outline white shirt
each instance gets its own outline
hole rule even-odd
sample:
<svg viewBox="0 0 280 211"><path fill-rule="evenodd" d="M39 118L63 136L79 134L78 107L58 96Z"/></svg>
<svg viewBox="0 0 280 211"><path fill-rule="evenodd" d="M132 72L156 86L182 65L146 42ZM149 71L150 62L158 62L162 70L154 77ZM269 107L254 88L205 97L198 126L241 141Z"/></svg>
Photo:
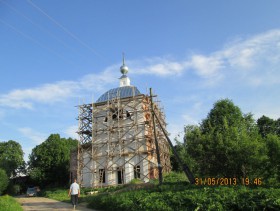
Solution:
<svg viewBox="0 0 280 211"><path fill-rule="evenodd" d="M78 184L75 182L73 183L72 183L70 187L71 193L71 195L75 195L78 194L79 189L80 189Z"/></svg>

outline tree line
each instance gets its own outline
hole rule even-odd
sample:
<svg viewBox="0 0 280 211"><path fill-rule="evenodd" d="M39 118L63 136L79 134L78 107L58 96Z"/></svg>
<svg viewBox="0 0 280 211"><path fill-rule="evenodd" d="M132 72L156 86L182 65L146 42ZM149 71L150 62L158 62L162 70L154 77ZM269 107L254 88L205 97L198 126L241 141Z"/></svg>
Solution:
<svg viewBox="0 0 280 211"><path fill-rule="evenodd" d="M205 178L207 177L212 178L236 178L240 180L243 178L261 178L265 185L280 185L280 118L274 120L268 117L264 116L255 121L251 113L247 114L242 113L241 109L228 99L224 99L216 102L205 119L203 119L199 125L189 125L185 126L183 143L177 142L176 148L184 162L188 164L190 168L196 177ZM173 169L178 171L181 168L172 156L171 161L173 165Z"/></svg>
<svg viewBox="0 0 280 211"><path fill-rule="evenodd" d="M17 142L12 140L5 142L0 142L0 195L6 190L12 193L16 193L23 189L25 190L28 185L44 187L49 186L55 187L56 186L63 186L68 185L69 179L70 156L71 150L76 148L78 144L77 140L70 138L61 138L59 134L52 134L43 142L32 149L32 152L29 156L29 160L26 164L23 157L24 155L21 145ZM25 180L25 184L17 184L16 179L20 175L27 175L28 178Z"/></svg>

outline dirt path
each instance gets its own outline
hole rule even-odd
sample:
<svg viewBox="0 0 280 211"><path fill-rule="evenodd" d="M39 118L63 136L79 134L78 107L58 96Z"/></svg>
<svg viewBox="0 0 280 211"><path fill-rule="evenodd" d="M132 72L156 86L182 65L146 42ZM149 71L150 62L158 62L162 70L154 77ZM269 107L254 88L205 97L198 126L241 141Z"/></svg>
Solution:
<svg viewBox="0 0 280 211"><path fill-rule="evenodd" d="M24 211L50 211L54 210L59 211L68 211L73 210L73 208L72 204L58 201L55 200L42 197L29 197L21 196L16 198L23 208ZM85 205L81 205L83 204L79 205L78 205L75 210L78 211L92 211L94 210L85 207Z"/></svg>

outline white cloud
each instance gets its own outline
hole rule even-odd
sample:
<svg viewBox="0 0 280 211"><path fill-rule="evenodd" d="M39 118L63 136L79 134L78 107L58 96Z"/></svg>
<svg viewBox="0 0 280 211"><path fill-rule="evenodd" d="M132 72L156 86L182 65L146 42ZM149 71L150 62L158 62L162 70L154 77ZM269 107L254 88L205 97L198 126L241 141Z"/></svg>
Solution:
<svg viewBox="0 0 280 211"><path fill-rule="evenodd" d="M141 74L152 74L162 76L175 75L179 74L183 71L184 67L184 64L181 64L177 62L168 61L164 61L164 63L160 63L151 65L144 68L142 68L138 71L137 72Z"/></svg>
<svg viewBox="0 0 280 211"><path fill-rule="evenodd" d="M0 104L1 106L5 106L13 108L21 108L32 109L33 107L33 102L39 102L44 103L51 104L55 102L61 101L70 96L79 88L77 83L69 81L62 81L52 84L45 84L41 86L33 88L33 89L14 90L8 93L9 94L1 95L0 98Z"/></svg>
<svg viewBox="0 0 280 211"><path fill-rule="evenodd" d="M135 74L148 74L163 77L180 76L185 72L194 72L205 85L215 85L220 84L221 79L231 81L235 79L244 84L254 86L280 84L280 30L272 30L261 34L243 39L227 44L223 49L213 52L208 55L194 54L185 59L178 61L172 58L166 57L158 58L160 57L131 61L127 61L127 65L131 67L130 73ZM34 103L39 103L50 104L63 101L69 98L78 96L85 91L98 92L103 91L107 85L115 83L118 76L119 65L115 64L106 68L98 74L90 74L82 77L75 81L60 81L50 84L46 84L36 87L22 90L18 89L10 91L9 93L0 95L0 106L4 107L34 109Z"/></svg>
<svg viewBox="0 0 280 211"><path fill-rule="evenodd" d="M81 91L90 90L94 90L98 91L105 87L106 85L114 82L116 78L112 72L111 66L104 71L99 74L90 74L83 77L77 81L61 81L51 84L44 84L40 86L34 88L13 90L6 94L0 95L0 106L5 107L15 108L34 109L34 103L52 104L57 102L61 102L69 98L73 97L77 97Z"/></svg>
<svg viewBox="0 0 280 211"><path fill-rule="evenodd" d="M74 125L70 126L66 129L65 129L64 133L68 136L74 139L80 140L79 139L79 137L77 133L78 129L78 126L77 125Z"/></svg>
<svg viewBox="0 0 280 211"><path fill-rule="evenodd" d="M109 84L111 84L115 82L119 75L119 70L118 72L119 66L117 65L113 65L106 68L106 69L98 74L89 74L84 76L77 82L78 86L82 89L91 90L95 89L99 91L104 89L105 86Z"/></svg>
<svg viewBox="0 0 280 211"><path fill-rule="evenodd" d="M167 77L173 75L180 75L185 69L187 64L183 61L176 61L172 59L166 57L158 58L160 57L156 57L152 58L148 58L140 60L128 61L128 66L134 67L129 71L133 74L146 74L164 77Z"/></svg>
<svg viewBox="0 0 280 211"><path fill-rule="evenodd" d="M27 138L35 144L40 144L44 141L45 141L47 137L48 136L40 132L35 131L32 129L28 127L22 127L24 128L19 128L18 130L23 136Z"/></svg>
<svg viewBox="0 0 280 211"><path fill-rule="evenodd" d="M227 61L227 69L238 73L241 79L245 80L250 85L256 86L266 84L275 83L279 83L279 80L275 80L275 78L279 78L280 74L279 73L278 68L280 64L280 48L279 44L280 40L280 30L272 30L267 32L250 37L243 41L239 41L239 43L234 43L228 46L224 49L218 53L222 57L225 62Z"/></svg>
<svg viewBox="0 0 280 211"><path fill-rule="evenodd" d="M158 76L167 77L172 75L175 76L179 76L185 72L192 71L207 82L218 83L222 79L234 76L241 80L245 80L250 85L257 86L266 83L279 83L280 81L275 75L280 76L279 70L275 68L280 66L280 30L276 29L243 39L238 39L238 41L229 43L220 50L213 52L208 55L198 54L192 54L186 59L180 61L166 57L162 58L155 57L157 58L144 59L141 61L132 61L130 66L133 66L133 73L138 74L150 74Z"/></svg>
<svg viewBox="0 0 280 211"><path fill-rule="evenodd" d="M201 55L193 55L188 63L189 64L188 67L189 68L196 70L197 74L203 77L207 77L212 76L217 74L217 72L223 68L223 63L222 59L218 56L209 56L209 57Z"/></svg>
<svg viewBox="0 0 280 211"><path fill-rule="evenodd" d="M240 39L236 42L228 44L221 50L213 52L209 55L201 55L195 54L191 56L192 57L185 62L188 64L185 68L194 70L197 75L212 80L214 77L220 79L227 77L229 81L235 78L231 78L236 76L238 80L244 80L248 85L257 86L265 84L279 83L280 71L277 70L280 65L280 30L273 30L247 38L242 40ZM219 83L219 80L215 81Z"/></svg>

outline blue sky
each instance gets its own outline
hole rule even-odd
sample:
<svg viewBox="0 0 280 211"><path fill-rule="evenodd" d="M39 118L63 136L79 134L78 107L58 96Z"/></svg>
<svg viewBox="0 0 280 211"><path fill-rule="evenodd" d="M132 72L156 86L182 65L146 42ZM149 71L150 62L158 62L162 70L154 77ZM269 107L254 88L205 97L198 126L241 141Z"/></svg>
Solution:
<svg viewBox="0 0 280 211"><path fill-rule="evenodd" d="M184 125L200 123L206 116L217 100L228 97L245 113L252 112L256 119L263 115L276 119L280 117L280 100L279 96L280 80L280 1L276 0L259 1L221 0L204 1L200 0L176 1L134 1L122 0L118 1L76 0L0 0L0 141L16 140L23 146L26 161L32 149L43 141L52 133L59 133L63 137L74 137L78 126L77 120L78 112L76 105L93 101L109 89L118 87L120 74L119 70L122 60L122 52L126 53L126 63L130 70L128 74L133 85L137 86L142 93L146 94L149 87L157 94L166 113L168 128L172 138L183 131Z"/></svg>

